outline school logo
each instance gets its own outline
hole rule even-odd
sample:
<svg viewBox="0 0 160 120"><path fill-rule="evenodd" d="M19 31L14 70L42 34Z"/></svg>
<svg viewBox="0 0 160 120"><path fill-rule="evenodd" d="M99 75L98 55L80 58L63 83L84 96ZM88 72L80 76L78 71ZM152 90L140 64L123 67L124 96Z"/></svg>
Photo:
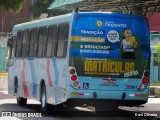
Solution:
<svg viewBox="0 0 160 120"><path fill-rule="evenodd" d="M104 23L102 19L98 19L96 22L96 27L101 28L104 26Z"/></svg>

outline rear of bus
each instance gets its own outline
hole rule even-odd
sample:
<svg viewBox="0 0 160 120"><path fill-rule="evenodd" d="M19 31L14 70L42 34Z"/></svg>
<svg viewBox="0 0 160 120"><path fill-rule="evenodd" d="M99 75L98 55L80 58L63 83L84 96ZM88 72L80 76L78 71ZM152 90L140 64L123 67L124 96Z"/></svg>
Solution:
<svg viewBox="0 0 160 120"><path fill-rule="evenodd" d="M146 21L145 17L142 17L133 15L129 15L114 13L100 13L75 13L73 16L71 31L70 39L69 62L69 81L67 85L67 99L76 102L88 103L92 103L96 106L97 103L104 103L102 104L113 103L117 105L117 106L121 105L130 106L139 105L147 102L148 98L149 90L149 75L150 53L150 48L149 35L148 24ZM135 58L122 58L123 50L124 50L121 46L122 42L125 41L124 34L124 29L129 29L131 32L129 43L133 45L133 43L138 45L135 48L130 47L126 48L131 50L135 56ZM128 53L124 54L127 55Z"/></svg>

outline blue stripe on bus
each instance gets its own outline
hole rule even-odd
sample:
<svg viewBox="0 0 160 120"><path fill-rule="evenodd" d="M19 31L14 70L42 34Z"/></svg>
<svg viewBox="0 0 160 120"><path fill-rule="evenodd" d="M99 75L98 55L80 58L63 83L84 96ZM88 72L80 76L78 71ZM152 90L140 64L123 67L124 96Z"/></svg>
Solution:
<svg viewBox="0 0 160 120"><path fill-rule="evenodd" d="M33 87L32 92L32 96L35 97L36 97L36 81L35 74L34 61L33 60L29 60L30 72L31 72L32 82L33 83L32 86Z"/></svg>
<svg viewBox="0 0 160 120"><path fill-rule="evenodd" d="M55 72L55 81L54 83L57 87L58 85L58 81L59 77L58 79L58 74L56 62L56 59L52 59L53 65Z"/></svg>

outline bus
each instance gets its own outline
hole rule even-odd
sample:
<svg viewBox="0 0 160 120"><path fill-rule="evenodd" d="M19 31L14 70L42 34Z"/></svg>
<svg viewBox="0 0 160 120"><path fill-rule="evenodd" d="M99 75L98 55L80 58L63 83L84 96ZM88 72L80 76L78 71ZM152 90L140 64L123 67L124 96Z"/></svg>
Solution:
<svg viewBox="0 0 160 120"><path fill-rule="evenodd" d="M56 107L66 104L67 105L81 105L85 104L95 107L95 111L104 111L117 110L119 106L136 106L144 104L148 101L149 91L149 81L150 59L150 45L148 24L145 17L133 15L108 12L73 12L73 13L19 24L14 26L12 32L12 36L8 43L10 52L8 74L8 93L16 96L18 105L24 105L27 103L27 99L34 99L41 102L41 108L42 112L46 112L49 104Z"/></svg>

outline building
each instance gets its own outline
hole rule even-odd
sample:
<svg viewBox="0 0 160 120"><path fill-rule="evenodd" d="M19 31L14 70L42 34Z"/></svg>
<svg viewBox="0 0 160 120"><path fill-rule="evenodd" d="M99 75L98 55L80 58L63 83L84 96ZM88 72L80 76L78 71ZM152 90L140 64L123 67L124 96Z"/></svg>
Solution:
<svg viewBox="0 0 160 120"><path fill-rule="evenodd" d="M6 20L4 25L4 29L3 32L11 32L13 24L18 20L30 19L31 15L30 17L30 8L31 0L27 0L23 3L23 7L21 12L17 14L13 13L11 13L7 14ZM0 18L0 25L1 27L2 25L2 21ZM0 32L2 32L2 28L0 27ZM0 16L3 16L1 14L0 12Z"/></svg>
<svg viewBox="0 0 160 120"><path fill-rule="evenodd" d="M160 33L160 13L156 12L154 13L148 12L146 16L149 21L149 24L150 32L156 32Z"/></svg>

